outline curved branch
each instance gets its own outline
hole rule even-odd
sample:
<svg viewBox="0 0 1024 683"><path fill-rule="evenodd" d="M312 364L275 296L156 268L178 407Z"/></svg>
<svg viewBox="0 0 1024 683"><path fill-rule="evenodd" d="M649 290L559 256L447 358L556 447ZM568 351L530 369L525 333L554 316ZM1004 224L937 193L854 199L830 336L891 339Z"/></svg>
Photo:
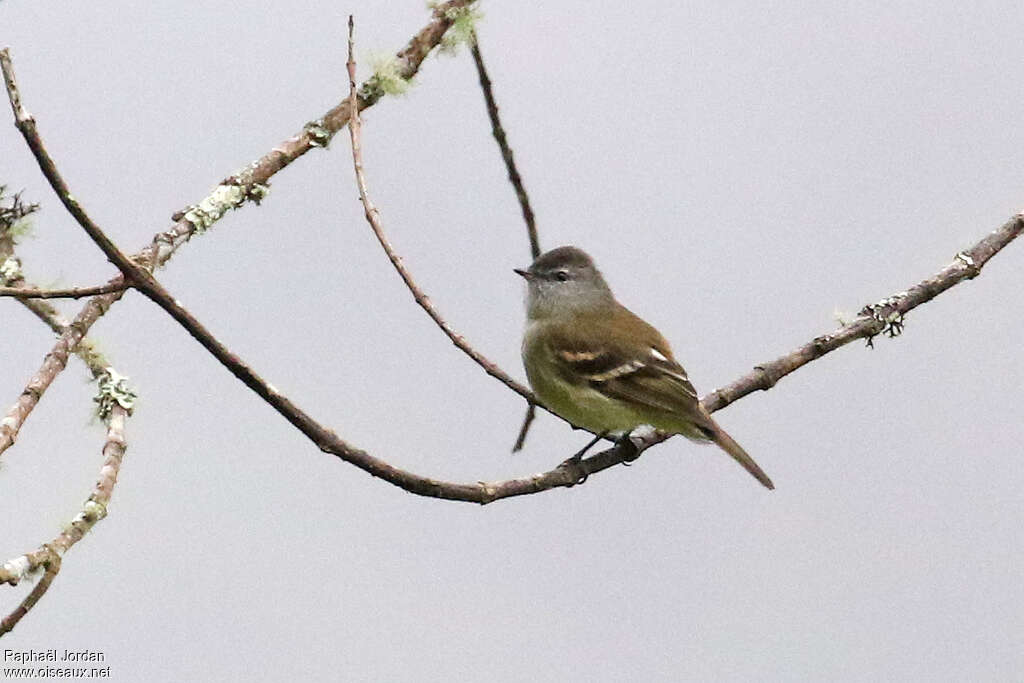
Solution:
<svg viewBox="0 0 1024 683"><path fill-rule="evenodd" d="M416 283L384 233L378 210L369 198L363 166L360 140L361 120L355 105L358 99L355 77L355 64L353 56L353 19L350 14L349 21L348 58L347 65L350 89L350 110L355 111L349 122L349 127L354 168L361 201L363 205L366 219L387 256L418 304L453 343L491 376L497 379L510 389L533 403L535 399L530 390L503 371L469 344L462 335L455 331L438 312L430 300Z"/></svg>

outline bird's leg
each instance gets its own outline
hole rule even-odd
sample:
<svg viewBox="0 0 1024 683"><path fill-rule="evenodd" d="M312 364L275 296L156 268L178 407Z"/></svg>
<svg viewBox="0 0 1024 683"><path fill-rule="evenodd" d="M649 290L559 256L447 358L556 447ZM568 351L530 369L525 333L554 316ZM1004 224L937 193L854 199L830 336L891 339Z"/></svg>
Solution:
<svg viewBox="0 0 1024 683"><path fill-rule="evenodd" d="M585 453L597 443L608 435L606 431L598 434L581 449L572 456L560 464L559 467L572 468L577 472L582 472L572 486L584 483L589 476L581 470L580 465L582 459Z"/></svg>
<svg viewBox="0 0 1024 683"><path fill-rule="evenodd" d="M597 443L606 437L608 433L607 431L603 431L594 436L595 437L566 461L567 462L572 462L577 463L582 459L583 455Z"/></svg>

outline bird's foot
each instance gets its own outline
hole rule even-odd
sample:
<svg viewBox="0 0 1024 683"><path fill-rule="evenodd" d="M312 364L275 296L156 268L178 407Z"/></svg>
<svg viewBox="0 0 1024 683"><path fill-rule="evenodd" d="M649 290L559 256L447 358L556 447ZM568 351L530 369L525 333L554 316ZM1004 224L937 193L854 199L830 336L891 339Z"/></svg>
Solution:
<svg viewBox="0 0 1024 683"><path fill-rule="evenodd" d="M640 425L624 435L617 440L616 444L623 454L622 460L624 465L629 466L633 463L648 446L650 441L657 433L656 429L652 426L648 425Z"/></svg>

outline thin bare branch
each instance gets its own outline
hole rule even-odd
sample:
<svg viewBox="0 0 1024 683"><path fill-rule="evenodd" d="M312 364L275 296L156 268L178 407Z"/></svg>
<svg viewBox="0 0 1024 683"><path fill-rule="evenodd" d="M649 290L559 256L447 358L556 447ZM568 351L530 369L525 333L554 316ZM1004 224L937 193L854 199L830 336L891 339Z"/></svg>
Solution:
<svg viewBox="0 0 1024 683"><path fill-rule="evenodd" d="M471 42L471 50L492 128L492 133L498 145L507 170L508 178L515 191L527 229L531 255L534 260L539 256L541 252L534 214L520 174L514 160L514 154L508 142L506 134L500 119L499 112L493 92L492 84L485 66L479 46L479 39L474 31ZM512 451L517 452L523 448L527 436L536 414L536 405L529 401L524 418Z"/></svg>
<svg viewBox="0 0 1024 683"><path fill-rule="evenodd" d="M530 245L531 256L535 260L541 253L534 214L520 174L514 160L514 154L507 141L507 136L501 123L496 102L493 94L492 85L481 54L477 35L473 33L471 44L471 51L478 74L492 128L492 133L498 145L507 170L509 180L515 191L527 229Z"/></svg>
<svg viewBox="0 0 1024 683"><path fill-rule="evenodd" d="M118 281L96 286L60 289L40 289L32 287L0 287L0 297L14 297L22 299L38 299L69 298L76 299L122 291L128 287L122 282Z"/></svg>
<svg viewBox="0 0 1024 683"><path fill-rule="evenodd" d="M535 404L531 402L528 405L519 433L512 449L513 453L520 451L523 447L530 428L535 418L536 409Z"/></svg>
<svg viewBox="0 0 1024 683"><path fill-rule="evenodd" d="M363 166L360 138L361 124L360 117L357 111L349 120L349 126L355 174L366 219L393 266L413 296L416 302L455 345L490 375L531 402L535 401L532 392L525 386L515 380L474 348L448 324L414 280L411 274L395 251L383 230L378 210L369 198ZM355 79L355 64L353 56L353 19L349 17L349 49L347 65L349 77L351 110L355 111L358 95Z"/></svg>

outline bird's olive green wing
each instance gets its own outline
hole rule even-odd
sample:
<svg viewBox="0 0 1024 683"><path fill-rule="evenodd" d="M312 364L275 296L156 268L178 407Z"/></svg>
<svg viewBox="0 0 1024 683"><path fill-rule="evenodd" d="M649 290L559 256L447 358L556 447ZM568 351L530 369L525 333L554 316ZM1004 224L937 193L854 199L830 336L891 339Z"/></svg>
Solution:
<svg viewBox="0 0 1024 683"><path fill-rule="evenodd" d="M685 371L674 359L668 343L655 329L623 307L619 307L613 315L577 315L571 324L563 326L554 334L550 335L550 356L554 359L563 380L579 385L588 385L608 397L685 417L700 424L705 421L699 408L697 394Z"/></svg>

